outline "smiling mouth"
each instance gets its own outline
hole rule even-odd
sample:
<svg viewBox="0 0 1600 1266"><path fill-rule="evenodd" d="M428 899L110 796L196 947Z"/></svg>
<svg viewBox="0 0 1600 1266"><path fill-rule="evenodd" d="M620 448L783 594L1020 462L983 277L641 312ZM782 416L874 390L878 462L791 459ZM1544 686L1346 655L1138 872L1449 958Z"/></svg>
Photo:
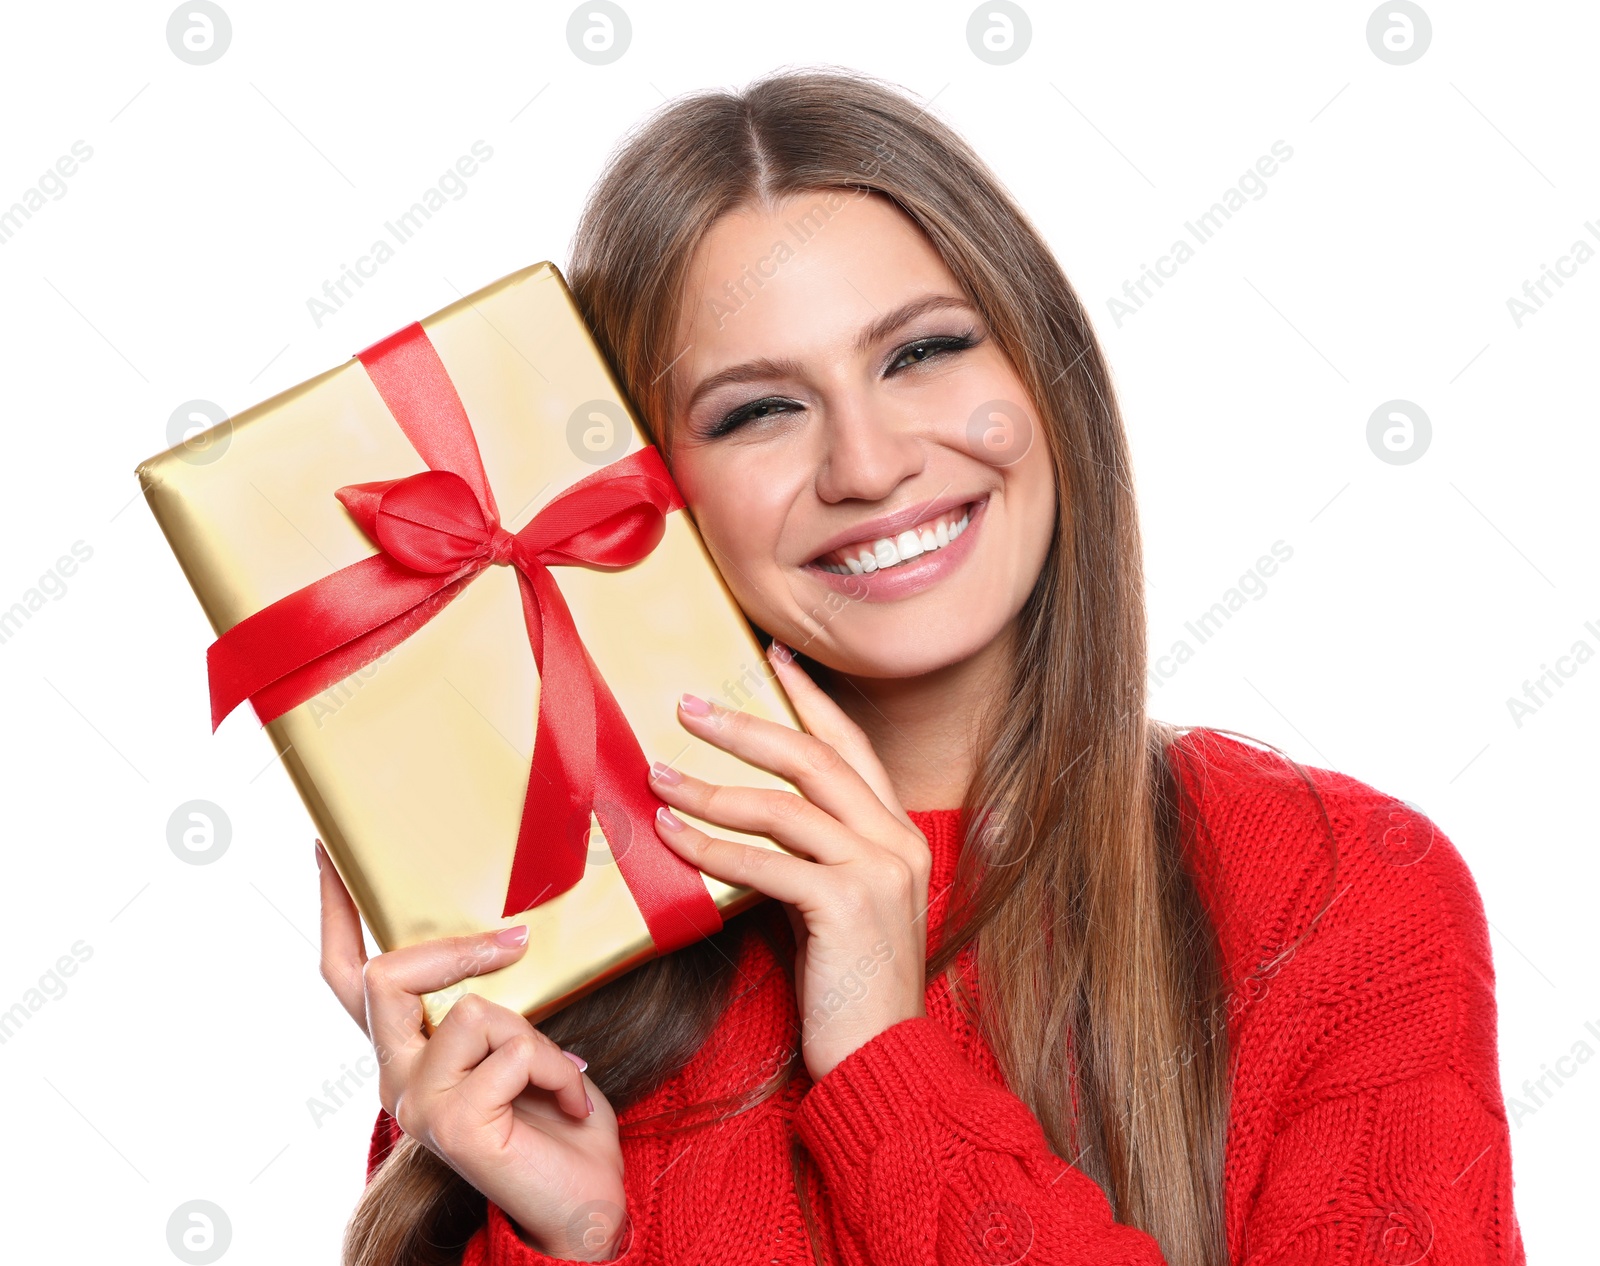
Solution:
<svg viewBox="0 0 1600 1266"><path fill-rule="evenodd" d="M818 556L809 565L840 575L862 575L892 569L949 545L967 530L972 511L980 503L973 501L946 511L893 536L866 538Z"/></svg>

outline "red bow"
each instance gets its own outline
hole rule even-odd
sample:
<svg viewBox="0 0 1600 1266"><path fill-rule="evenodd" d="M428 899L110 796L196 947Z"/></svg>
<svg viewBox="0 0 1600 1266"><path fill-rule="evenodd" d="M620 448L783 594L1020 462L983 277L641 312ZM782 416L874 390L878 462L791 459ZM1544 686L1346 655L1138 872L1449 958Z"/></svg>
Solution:
<svg viewBox="0 0 1600 1266"><path fill-rule="evenodd" d="M646 759L619 706L590 658L549 568L558 564L620 569L646 558L665 534L665 516L684 504L653 445L594 472L560 494L515 535L501 526L469 420L448 373L421 325L414 323L358 355L389 411L430 469L404 478L340 487L335 494L380 551L280 599L229 628L207 651L214 728L247 697L264 725L366 665L427 624L481 569L499 562L516 567L529 640L541 680L535 746L503 914L510 917L570 889L584 873L591 809L597 817L660 953L702 939L723 925L699 872L663 845L653 829L658 801L649 790Z"/></svg>

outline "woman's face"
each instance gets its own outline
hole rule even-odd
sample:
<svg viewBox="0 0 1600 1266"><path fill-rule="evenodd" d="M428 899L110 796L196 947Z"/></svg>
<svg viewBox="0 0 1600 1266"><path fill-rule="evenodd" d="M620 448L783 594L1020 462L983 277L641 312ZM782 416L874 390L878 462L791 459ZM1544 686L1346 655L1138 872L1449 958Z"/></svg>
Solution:
<svg viewBox="0 0 1600 1266"><path fill-rule="evenodd" d="M674 406L667 423L672 471L734 596L754 623L811 657L850 677L910 677L955 664L988 646L1012 622L1036 581L1051 539L1056 505L1052 470L1036 411L1010 361L965 299L960 285L916 224L882 195L820 190L788 199L772 211L746 208L723 216L702 239L691 262L670 371Z"/></svg>

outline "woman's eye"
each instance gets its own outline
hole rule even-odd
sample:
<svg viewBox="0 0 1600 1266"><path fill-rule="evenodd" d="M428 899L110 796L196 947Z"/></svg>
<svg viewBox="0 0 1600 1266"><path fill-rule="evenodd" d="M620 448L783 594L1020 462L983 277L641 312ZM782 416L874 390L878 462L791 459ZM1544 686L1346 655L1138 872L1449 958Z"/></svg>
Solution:
<svg viewBox="0 0 1600 1266"><path fill-rule="evenodd" d="M709 438L715 438L726 434L749 421L762 419L781 411L787 411L794 406L794 402L780 398L765 398L740 407L712 425L709 432Z"/></svg>
<svg viewBox="0 0 1600 1266"><path fill-rule="evenodd" d="M805 407L789 399L769 396L741 406L710 425L703 433L704 439L715 439L725 436L749 422L762 420ZM960 351L975 346L980 340L972 330L960 335L931 336L917 340L903 347L887 368L888 372L933 359L942 354Z"/></svg>
<svg viewBox="0 0 1600 1266"><path fill-rule="evenodd" d="M917 340L903 348L888 368L893 370L908 364L922 363L942 353L963 350L975 345L974 333L970 332L957 336L937 336Z"/></svg>

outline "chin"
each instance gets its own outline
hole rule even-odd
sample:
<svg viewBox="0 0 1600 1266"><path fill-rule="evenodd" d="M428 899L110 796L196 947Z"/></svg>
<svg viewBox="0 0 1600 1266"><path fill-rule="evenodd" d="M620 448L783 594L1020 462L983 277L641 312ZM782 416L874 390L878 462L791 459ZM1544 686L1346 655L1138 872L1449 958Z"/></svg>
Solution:
<svg viewBox="0 0 1600 1266"><path fill-rule="evenodd" d="M878 679L913 678L940 671L967 660L988 646L1002 630L998 628L980 627L960 628L942 621L939 627L916 634L875 636L849 635L825 643L821 637L802 650L802 654L845 676Z"/></svg>

